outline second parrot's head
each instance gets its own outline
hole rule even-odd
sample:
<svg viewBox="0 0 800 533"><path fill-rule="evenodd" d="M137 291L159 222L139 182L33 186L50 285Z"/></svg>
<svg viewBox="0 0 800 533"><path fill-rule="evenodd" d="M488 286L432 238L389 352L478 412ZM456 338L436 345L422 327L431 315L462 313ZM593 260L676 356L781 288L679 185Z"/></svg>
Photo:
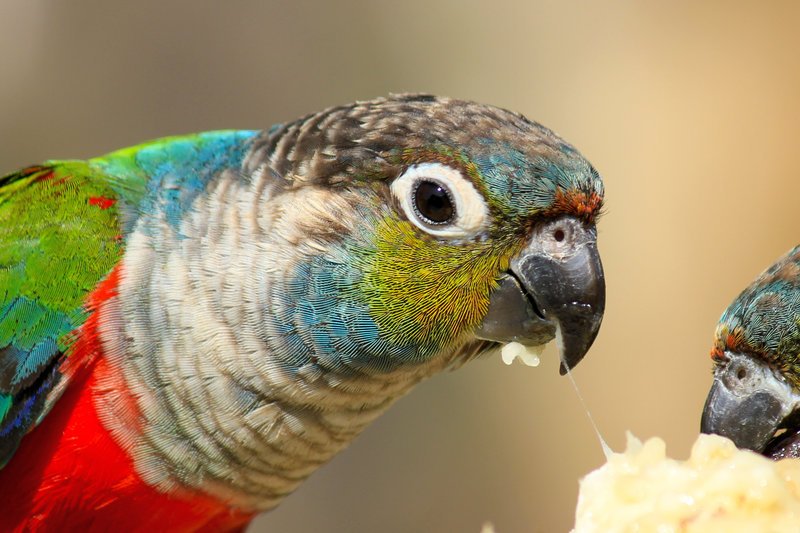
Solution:
<svg viewBox="0 0 800 533"><path fill-rule="evenodd" d="M604 275L597 249L595 224L603 203L603 183L597 172L577 151L550 130L515 113L476 103L424 95L402 95L330 109L272 129L249 158L250 172L268 171L282 181L280 196L297 211L291 226L303 236L304 259L287 273L296 298L306 301L303 327L324 323L333 337L331 346L349 366L389 368L430 358L441 351L469 343L473 352L513 340L529 346L542 345L559 336L562 352L562 373L582 360L598 333L605 305Z"/></svg>
<svg viewBox="0 0 800 533"><path fill-rule="evenodd" d="M714 381L705 405L701 425L702 432L719 434L730 438L740 447L754 450L778 458L785 456L800 456L800 247L796 247L766 270L738 296L723 314L717 327L711 355L714 362Z"/></svg>

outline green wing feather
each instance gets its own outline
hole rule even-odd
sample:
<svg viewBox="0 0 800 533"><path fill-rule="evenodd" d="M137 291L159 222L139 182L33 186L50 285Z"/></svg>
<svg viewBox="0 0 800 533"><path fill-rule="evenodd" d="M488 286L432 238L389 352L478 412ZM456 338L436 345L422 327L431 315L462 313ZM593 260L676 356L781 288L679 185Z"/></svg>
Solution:
<svg viewBox="0 0 800 533"><path fill-rule="evenodd" d="M86 299L122 258L125 236L141 213L163 208L169 221L177 223L196 195L202 194L208 182L225 169L239 169L259 131L218 131L160 139L122 150L88 161L61 161L28 168L0 179L0 468L8 461L25 433L45 415L71 377L62 373L62 363L69 355L75 332L87 319Z"/></svg>
<svg viewBox="0 0 800 533"><path fill-rule="evenodd" d="M117 222L119 197L106 178L84 161L51 163L26 169L0 179L0 466L7 462L24 434L44 415L52 400L48 396L62 378L59 367L68 352L73 333L87 318L84 302L87 296L119 259L121 252L120 230Z"/></svg>

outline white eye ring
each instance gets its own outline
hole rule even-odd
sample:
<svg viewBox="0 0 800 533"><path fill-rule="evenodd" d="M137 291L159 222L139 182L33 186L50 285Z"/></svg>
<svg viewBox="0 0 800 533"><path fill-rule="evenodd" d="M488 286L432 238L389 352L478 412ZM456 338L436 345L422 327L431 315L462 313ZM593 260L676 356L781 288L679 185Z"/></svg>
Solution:
<svg viewBox="0 0 800 533"><path fill-rule="evenodd" d="M484 199L471 182L463 176L461 172L449 166L439 163L422 163L410 167L391 184L391 192L398 200L406 216L414 225L428 233L436 236L454 238L468 238L474 236L487 227L489 217L488 208ZM426 182L432 182L440 186L446 194L452 204L453 216L445 222L433 222L423 215L417 205L417 191L420 185Z"/></svg>

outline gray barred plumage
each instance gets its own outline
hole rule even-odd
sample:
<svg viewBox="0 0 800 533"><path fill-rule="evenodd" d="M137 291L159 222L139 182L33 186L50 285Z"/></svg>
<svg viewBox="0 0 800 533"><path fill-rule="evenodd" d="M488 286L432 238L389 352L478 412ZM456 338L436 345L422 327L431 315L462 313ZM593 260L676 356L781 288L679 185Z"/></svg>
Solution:
<svg viewBox="0 0 800 533"><path fill-rule="evenodd" d="M331 226L345 233L357 226L355 205L359 196L334 195L327 189L308 187L286 192L280 199L264 193L275 188L273 175L262 171L245 183L233 172L226 172L197 200L177 231L161 216L142 217L128 243L118 298L108 305L101 333L109 360L122 374L146 421L141 435L126 420L129 414L107 394L101 410L106 427L128 448L143 479L168 493L178 487L199 489L241 508L263 510L273 507L313 471L340 450L414 384L454 363L454 356L467 361L484 343L475 344L470 353L459 353L459 342L428 363L384 373L351 375L321 368L313 362L311 352L302 364L281 359L290 352L276 322L275 295L285 290L285 273L325 251L308 240L314 225L324 234ZM273 201L296 206L291 212L272 205Z"/></svg>

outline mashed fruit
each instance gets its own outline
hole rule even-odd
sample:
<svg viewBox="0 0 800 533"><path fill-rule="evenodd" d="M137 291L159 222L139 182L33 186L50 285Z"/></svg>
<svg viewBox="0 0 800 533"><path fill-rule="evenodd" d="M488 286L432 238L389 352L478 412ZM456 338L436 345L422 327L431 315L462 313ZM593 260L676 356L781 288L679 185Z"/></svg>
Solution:
<svg viewBox="0 0 800 533"><path fill-rule="evenodd" d="M700 435L694 445L689 460L681 461L666 457L664 440L653 438L643 443L629 434L626 452L610 454L607 463L581 479L574 533L653 532L657 533L698 532L800 532L800 459L790 459L776 462L749 451L738 450L729 439L711 435Z"/></svg>

